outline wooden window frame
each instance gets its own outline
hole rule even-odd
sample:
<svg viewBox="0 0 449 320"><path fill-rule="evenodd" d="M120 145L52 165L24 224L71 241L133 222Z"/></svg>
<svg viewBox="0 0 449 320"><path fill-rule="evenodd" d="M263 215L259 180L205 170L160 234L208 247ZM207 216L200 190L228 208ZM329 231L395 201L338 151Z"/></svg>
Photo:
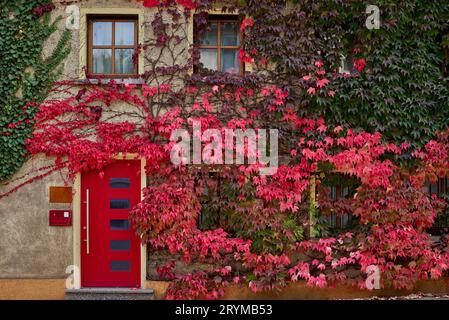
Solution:
<svg viewBox="0 0 449 320"><path fill-rule="evenodd" d="M131 74L121 74L115 73L115 49L133 49L136 53L138 46L138 15L89 15L87 18L88 29L87 36L88 41L87 52L87 57L88 65L87 70L88 78L110 78L114 79L133 78L138 78L138 62L133 65L135 71ZM111 74L93 73L93 49L111 49L112 53L111 58ZM93 45L93 22L112 22L112 41L111 45ZM134 45L115 45L115 28L116 22L134 22Z"/></svg>
<svg viewBox="0 0 449 320"><path fill-rule="evenodd" d="M240 50L243 42L243 34L240 30L239 26L241 22L238 15L232 16L228 18L218 15L217 14L215 18L214 15L210 15L207 19L208 23L217 23L217 45L200 45L200 35L196 32L194 33L197 37L194 42L198 44L198 49L217 49L217 70L213 70L216 72L225 72L221 70L221 49L235 49ZM221 25L224 23L235 23L238 27L237 29L239 34L239 38L240 44L237 46L221 46ZM238 61L239 65L239 72L235 75L244 75L245 66L242 61ZM195 71L198 73L198 70Z"/></svg>

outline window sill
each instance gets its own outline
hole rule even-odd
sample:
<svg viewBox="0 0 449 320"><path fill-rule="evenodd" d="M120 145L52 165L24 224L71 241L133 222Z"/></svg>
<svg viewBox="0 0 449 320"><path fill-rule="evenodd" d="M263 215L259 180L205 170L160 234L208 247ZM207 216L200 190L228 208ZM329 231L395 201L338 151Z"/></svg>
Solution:
<svg viewBox="0 0 449 320"><path fill-rule="evenodd" d="M132 84L141 85L145 83L144 79L138 78L84 78L86 79L82 79L78 80L79 83L86 84L102 85L106 85L113 81L117 84Z"/></svg>

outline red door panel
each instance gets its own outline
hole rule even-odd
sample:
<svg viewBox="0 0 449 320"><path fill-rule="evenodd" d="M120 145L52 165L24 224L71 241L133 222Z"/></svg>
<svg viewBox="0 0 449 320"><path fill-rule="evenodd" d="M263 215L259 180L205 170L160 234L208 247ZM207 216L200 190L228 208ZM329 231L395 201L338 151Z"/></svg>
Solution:
<svg viewBox="0 0 449 320"><path fill-rule="evenodd" d="M129 219L129 212L140 201L141 189L140 160L119 160L105 168L102 174L98 171L92 171L82 174L81 181L81 282L82 287L140 287L140 242L138 237L134 232Z"/></svg>

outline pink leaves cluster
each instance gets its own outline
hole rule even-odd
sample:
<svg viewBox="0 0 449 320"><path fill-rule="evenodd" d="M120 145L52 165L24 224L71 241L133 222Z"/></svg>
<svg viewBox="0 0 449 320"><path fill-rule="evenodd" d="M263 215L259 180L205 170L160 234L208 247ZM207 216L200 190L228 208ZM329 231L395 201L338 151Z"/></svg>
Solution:
<svg viewBox="0 0 449 320"><path fill-rule="evenodd" d="M236 253L245 253L249 251L250 242L239 239L230 239L224 230L218 229L202 232L196 228L201 205L192 180L179 181L175 178L171 181L144 189L145 199L132 211L131 216L137 231L143 235L143 241L148 242L155 248L168 250L171 254L182 254L184 262L190 262L192 258L218 260L225 254Z"/></svg>
<svg viewBox="0 0 449 320"><path fill-rule="evenodd" d="M219 298L224 295L225 291L224 289L230 282L225 280L219 274L219 272L209 273L200 271L190 274L181 276L175 279L177 286L171 286L167 289L166 298L172 300L180 300L188 297L192 299L201 298L209 300L214 300Z"/></svg>
<svg viewBox="0 0 449 320"><path fill-rule="evenodd" d="M249 64L254 63L254 58L252 58L242 47L238 52L238 60L241 62L247 63Z"/></svg>
<svg viewBox="0 0 449 320"><path fill-rule="evenodd" d="M287 211L292 212L297 212L299 208L298 206L302 201L304 192L306 191L309 185L309 179L313 170L313 166L310 165L307 160L303 159L297 166L289 167L283 165L279 167L275 175L269 178L256 176L251 180L256 189L256 193L259 198L270 202L275 200L279 201L279 209L283 212Z"/></svg>
<svg viewBox="0 0 449 320"><path fill-rule="evenodd" d="M179 112L175 109L160 117L152 117L144 98L136 94L134 85L119 86L112 81L107 87L88 86L79 90L77 95L59 100L50 100L41 105L35 118L36 124L33 138L28 140L28 150L33 154L42 153L56 158L57 163L65 162L64 158L68 156L67 165L71 174L92 169L99 169L111 162L118 153L139 153L153 160L148 164L157 166L168 160L167 153L162 144L148 142L147 133L169 136L172 131L180 126ZM124 103L129 105L131 109L138 110L140 114L144 115L141 123L131 122L131 118L120 121L109 121L102 119L105 112L111 112L111 106L118 103ZM162 85L158 88L144 87L144 96L151 90L157 90L158 94L169 91L172 86ZM60 118L65 120L53 121Z"/></svg>
<svg viewBox="0 0 449 320"><path fill-rule="evenodd" d="M312 96L318 93L322 93L332 97L336 94L332 89L327 89L327 86L330 82L324 68L324 64L320 59L314 63L315 70L302 78L308 86L307 93Z"/></svg>
<svg viewBox="0 0 449 320"><path fill-rule="evenodd" d="M363 58L359 58L361 59L354 59L353 64L355 69L360 73L365 69L366 65L366 60Z"/></svg>
<svg viewBox="0 0 449 320"><path fill-rule="evenodd" d="M245 31L246 28L251 27L254 25L254 20L250 17L243 19L241 24L240 29L242 32Z"/></svg>

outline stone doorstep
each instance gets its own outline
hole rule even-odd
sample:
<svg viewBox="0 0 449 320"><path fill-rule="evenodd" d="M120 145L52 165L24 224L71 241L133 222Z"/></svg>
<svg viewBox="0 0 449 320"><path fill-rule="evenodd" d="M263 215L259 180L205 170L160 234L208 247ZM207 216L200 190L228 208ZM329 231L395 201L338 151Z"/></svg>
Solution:
<svg viewBox="0 0 449 320"><path fill-rule="evenodd" d="M65 289L65 299L68 300L154 300L154 289L140 289L118 288L83 288L79 289Z"/></svg>

